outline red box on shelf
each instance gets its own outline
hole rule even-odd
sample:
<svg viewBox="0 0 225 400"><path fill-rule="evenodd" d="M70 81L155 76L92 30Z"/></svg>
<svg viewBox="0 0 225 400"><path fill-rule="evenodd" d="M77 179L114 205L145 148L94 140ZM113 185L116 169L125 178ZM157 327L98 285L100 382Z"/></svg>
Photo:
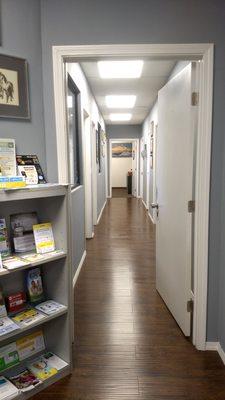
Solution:
<svg viewBox="0 0 225 400"><path fill-rule="evenodd" d="M5 300L8 313L16 313L24 309L26 301L26 296L25 292L17 292L6 297Z"/></svg>

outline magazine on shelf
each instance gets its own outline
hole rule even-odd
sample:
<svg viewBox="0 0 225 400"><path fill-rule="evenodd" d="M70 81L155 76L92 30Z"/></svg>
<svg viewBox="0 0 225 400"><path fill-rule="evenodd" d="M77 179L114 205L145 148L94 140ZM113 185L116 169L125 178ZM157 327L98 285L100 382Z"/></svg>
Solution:
<svg viewBox="0 0 225 400"><path fill-rule="evenodd" d="M9 400L19 395L19 391L8 379L3 376L0 376L0 400Z"/></svg>
<svg viewBox="0 0 225 400"><path fill-rule="evenodd" d="M19 373L19 374L14 376L10 376L10 380L15 386L18 390L22 392L26 392L35 388L36 386L41 384L42 383L32 372L27 369L26 369Z"/></svg>
<svg viewBox="0 0 225 400"><path fill-rule="evenodd" d="M69 365L67 363L63 360L57 356L55 354L51 352L46 352L42 357L48 364L50 366L53 368L57 369L57 371L59 371Z"/></svg>
<svg viewBox="0 0 225 400"><path fill-rule="evenodd" d="M16 346L19 356L19 360L23 360L31 356L36 354L41 351L45 349L45 345L44 338L42 330L37 331L29 335L28 335L21 338L16 341Z"/></svg>
<svg viewBox="0 0 225 400"><path fill-rule="evenodd" d="M34 324L34 323L44 319L45 317L45 315L44 315L33 308L31 308L21 312L13 317L12 318L13 321L21 327L23 328L24 327Z"/></svg>
<svg viewBox="0 0 225 400"><path fill-rule="evenodd" d="M6 335L7 334L11 332L19 329L19 326L10 319L11 318L6 317L2 317L1 319L0 317L0 336Z"/></svg>
<svg viewBox="0 0 225 400"><path fill-rule="evenodd" d="M52 228L52 224L50 223L44 223L40 224L33 225L33 229L37 253L41 253L41 254L50 252L55 250L55 245L53 233Z"/></svg>
<svg viewBox="0 0 225 400"><path fill-rule="evenodd" d="M6 369L7 368L12 367L18 364L19 362L19 355L17 349L16 343L14 342L12 343L10 343L10 344L0 348L0 371L2 371Z"/></svg>
<svg viewBox="0 0 225 400"><path fill-rule="evenodd" d="M0 142L0 175L3 176L15 176L17 175L16 166L16 157L15 144L15 140L13 139L2 139L1 137Z"/></svg>
<svg viewBox="0 0 225 400"><path fill-rule="evenodd" d="M11 294L5 297L5 299L7 310L10 315L13 315L19 312L20 312L26 308L26 294L24 291L20 291L20 292L11 293Z"/></svg>
<svg viewBox="0 0 225 400"><path fill-rule="evenodd" d="M17 256L12 256L3 260L3 264L4 268L9 269L7 270L12 270L26 266L30 265L30 262L27 261Z"/></svg>
<svg viewBox="0 0 225 400"><path fill-rule="evenodd" d="M49 301L46 301L37 305L35 308L40 311L48 315L51 315L66 309L67 307L63 305L52 300L47 300Z"/></svg>

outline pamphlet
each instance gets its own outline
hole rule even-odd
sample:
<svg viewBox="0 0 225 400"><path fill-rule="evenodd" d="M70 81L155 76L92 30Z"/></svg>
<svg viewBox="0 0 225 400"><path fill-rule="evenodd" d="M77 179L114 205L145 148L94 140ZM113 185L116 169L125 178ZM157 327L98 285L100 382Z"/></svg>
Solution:
<svg viewBox="0 0 225 400"><path fill-rule="evenodd" d="M38 184L38 176L37 171L34 165L18 165L18 171L19 175L24 177L27 185L34 185Z"/></svg>
<svg viewBox="0 0 225 400"><path fill-rule="evenodd" d="M37 224L33 226L33 230L35 239L36 249L37 253L47 253L55 250L55 245L52 227L51 223L45 223L41 224Z"/></svg>
<svg viewBox="0 0 225 400"><path fill-rule="evenodd" d="M26 336L18 340L17 340L16 344L19 357L20 360L23 360L45 349L45 345L44 338L42 330L40 330L36 332Z"/></svg>
<svg viewBox="0 0 225 400"><path fill-rule="evenodd" d="M10 216L10 222L13 238L15 252L23 253L35 250L35 244L33 232L33 225L38 223L37 212L32 212L30 213L24 213L14 214Z"/></svg>
<svg viewBox="0 0 225 400"><path fill-rule="evenodd" d="M52 300L49 300L37 305L36 308L38 310L48 315L50 315L54 314L58 312L66 309L66 306L63 305Z"/></svg>
<svg viewBox="0 0 225 400"><path fill-rule="evenodd" d="M11 382L15 385L17 389L18 389L22 392L26 392L33 389L38 385L42 383L37 377L35 377L33 373L27 369L25 369L19 374L15 376L10 377Z"/></svg>
<svg viewBox="0 0 225 400"><path fill-rule="evenodd" d="M30 363L27 366L28 369L38 378L43 381L47 379L56 374L57 374L58 370L54 367L48 363L48 360L41 356L34 360Z"/></svg>
<svg viewBox="0 0 225 400"><path fill-rule="evenodd" d="M27 261L22 259L22 258L16 256L12 256L3 260L3 264L4 268L9 269L7 270L12 270L26 266L30 265L31 264Z"/></svg>
<svg viewBox="0 0 225 400"><path fill-rule="evenodd" d="M16 323L21 327L25 327L33 324L45 318L45 316L33 308L31 308L21 312L13 317L12 316L12 320Z"/></svg>
<svg viewBox="0 0 225 400"><path fill-rule="evenodd" d="M3 176L15 176L17 175L16 166L16 159L15 144L15 140L13 139L0 139L0 175Z"/></svg>
<svg viewBox="0 0 225 400"><path fill-rule="evenodd" d="M7 308L8 313L10 313L10 315L17 313L23 310L26 306L26 296L25 292L21 291L20 292L16 292L9 295L5 297L5 300Z"/></svg>
<svg viewBox="0 0 225 400"><path fill-rule="evenodd" d="M2 257L8 256L10 254L9 245L8 236L7 231L6 222L4 218L0 218L0 252Z"/></svg>
<svg viewBox="0 0 225 400"><path fill-rule="evenodd" d="M3 376L0 376L0 400L10 400L19 395L19 390L9 381Z"/></svg>
<svg viewBox="0 0 225 400"><path fill-rule="evenodd" d="M3 294L3 291L0 285L0 318L5 317L7 316L7 312L6 308Z"/></svg>
<svg viewBox="0 0 225 400"><path fill-rule="evenodd" d="M1 319L0 317L0 336L6 335L7 334L11 332L19 329L19 326L13 322L10 318L6 317L2 317Z"/></svg>
<svg viewBox="0 0 225 400"><path fill-rule="evenodd" d="M18 364L20 360L19 361L19 356L15 342L0 348L0 371L2 371L8 368Z"/></svg>
<svg viewBox="0 0 225 400"><path fill-rule="evenodd" d="M26 183L23 177L16 176L12 176L6 177L4 176L0 176L0 189L8 190L22 188L26 186Z"/></svg>
<svg viewBox="0 0 225 400"><path fill-rule="evenodd" d="M55 250L48 253L43 254L31 253L29 254L21 255L21 258L25 259L25 260L30 262L31 264L41 262L43 262L47 260L55 257L56 258L62 255L65 255L65 252L62 250Z"/></svg>
<svg viewBox="0 0 225 400"><path fill-rule="evenodd" d="M41 273L40 268L36 268L29 270L27 273L27 280L26 278L29 299L31 303L35 303L40 302L44 300L44 293L43 289Z"/></svg>
<svg viewBox="0 0 225 400"><path fill-rule="evenodd" d="M51 352L46 352L42 357L43 359L47 361L48 365L52 367L53 368L57 369L58 371L68 366L68 363L67 363L63 360Z"/></svg>
<svg viewBox="0 0 225 400"><path fill-rule="evenodd" d="M34 184L43 184L47 183L45 178L38 158L37 155L17 155L16 157L19 175L21 175L25 177L26 183L31 185Z"/></svg>

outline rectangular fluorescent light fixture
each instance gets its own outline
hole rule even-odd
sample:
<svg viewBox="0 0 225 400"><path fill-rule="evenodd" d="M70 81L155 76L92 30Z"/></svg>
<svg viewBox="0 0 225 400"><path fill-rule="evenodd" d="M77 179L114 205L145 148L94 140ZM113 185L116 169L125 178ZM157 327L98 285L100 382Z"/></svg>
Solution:
<svg viewBox="0 0 225 400"><path fill-rule="evenodd" d="M104 79L123 79L140 78L141 76L144 62L141 60L132 60L128 61L98 61L98 68L100 77Z"/></svg>
<svg viewBox="0 0 225 400"><path fill-rule="evenodd" d="M131 120L132 114L130 113L113 113L109 115L110 120L113 121L127 121Z"/></svg>
<svg viewBox="0 0 225 400"><path fill-rule="evenodd" d="M106 97L105 95L106 106L109 108L133 108L135 104L136 100L136 96L134 95L107 95Z"/></svg>

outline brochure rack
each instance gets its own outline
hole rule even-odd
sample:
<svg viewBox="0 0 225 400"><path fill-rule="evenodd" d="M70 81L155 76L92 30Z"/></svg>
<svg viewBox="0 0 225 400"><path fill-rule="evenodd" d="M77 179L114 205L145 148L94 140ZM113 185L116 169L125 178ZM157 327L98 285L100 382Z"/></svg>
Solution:
<svg viewBox="0 0 225 400"><path fill-rule="evenodd" d="M28 187L20 189L0 190L0 202L1 216L6 219L6 223L9 231L10 231L9 223L11 214L36 211L41 223L47 222L51 222L55 239L56 249L64 251L60 256L45 260L40 266L42 270L43 277L44 289L47 298L67 306L63 311L49 316L32 325L20 329L0 338L0 347L7 345L28 334L34 332L38 329L42 329L44 334L46 350L54 353L69 365L64 368L55 375L31 391L18 395L15 399L27 399L63 377L71 373L71 369L72 331L71 327L72 315L72 287L70 231L69 210L69 192L67 186L46 184ZM30 265L17 270L3 271L0 275L0 283L5 293L12 293L17 291L24 290L24 275L29 268L33 268L37 263L30 264ZM18 365L1 372L0 375L7 377L21 371L25 366L27 360L24 360Z"/></svg>

